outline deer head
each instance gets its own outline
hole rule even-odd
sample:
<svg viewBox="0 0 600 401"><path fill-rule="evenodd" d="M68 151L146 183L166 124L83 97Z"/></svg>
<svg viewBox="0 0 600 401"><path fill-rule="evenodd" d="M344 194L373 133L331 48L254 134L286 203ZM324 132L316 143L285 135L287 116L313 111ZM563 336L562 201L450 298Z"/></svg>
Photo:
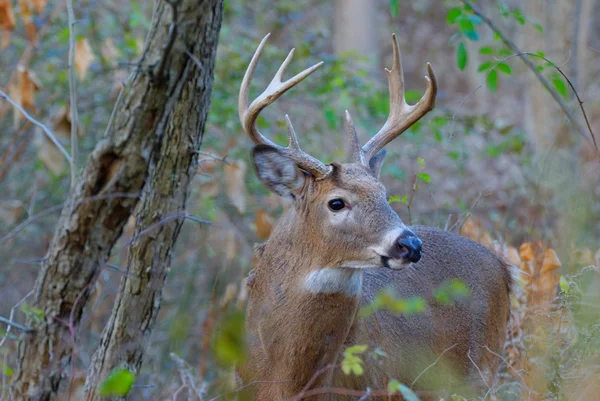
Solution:
<svg viewBox="0 0 600 401"><path fill-rule="evenodd" d="M291 264L304 266L314 272L332 267L343 267L357 269L379 267L398 269L421 260L422 241L405 225L387 202L386 190L379 180L386 145L401 134L433 108L437 90L437 81L431 66L427 63L426 92L416 105L407 105L404 96L404 81L399 49L395 35L393 35L393 68L387 71L390 96L390 113L383 127L363 146L359 144L355 128L349 112L345 113L347 131L352 149L351 162L325 164L301 150L289 117L285 116L289 137L289 147L279 146L262 135L256 127L256 120L262 110L321 66L321 62L282 82L282 77L293 56L293 48L264 92L249 104L248 99L249 86L259 58L267 39L268 35L261 42L250 63L242 82L239 98L239 117L244 130L256 145L252 154L257 175L264 185L276 194L291 199L294 206L290 214L284 217L272 233L269 243L276 242L278 247L286 249L275 252Z"/></svg>

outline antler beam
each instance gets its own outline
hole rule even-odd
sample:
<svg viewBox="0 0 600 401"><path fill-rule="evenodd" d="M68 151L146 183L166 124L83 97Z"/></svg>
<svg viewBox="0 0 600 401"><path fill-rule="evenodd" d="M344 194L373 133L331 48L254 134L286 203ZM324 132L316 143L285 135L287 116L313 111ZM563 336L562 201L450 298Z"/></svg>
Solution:
<svg viewBox="0 0 600 401"><path fill-rule="evenodd" d="M323 62L318 63L299 73L286 81L282 81L282 77L293 56L295 49L292 49L263 93L248 105L249 89L257 64L265 44L270 34L267 34L262 40L253 56L242 81L238 101L239 118L244 130L255 144L265 144L275 148L290 158L302 169L312 174L318 180L325 178L331 171L331 167L304 152L299 148L297 139L289 117L285 116L289 137L289 147L279 146L262 135L257 128L256 121L261 111L271 104L287 91L303 80L321 66Z"/></svg>
<svg viewBox="0 0 600 401"><path fill-rule="evenodd" d="M386 122L380 130L360 149L355 147L353 159L362 161L367 167L371 159L374 155L425 115L434 108L437 91L437 79L430 64L427 63L427 74L426 78L427 86L424 96L414 105L407 105L404 94L404 79L400 51L395 34L392 35L393 45L393 65L391 70L385 69L388 79L390 99L390 112ZM346 116L348 127L352 126L348 133L351 137L355 136L353 125L350 118L349 113Z"/></svg>

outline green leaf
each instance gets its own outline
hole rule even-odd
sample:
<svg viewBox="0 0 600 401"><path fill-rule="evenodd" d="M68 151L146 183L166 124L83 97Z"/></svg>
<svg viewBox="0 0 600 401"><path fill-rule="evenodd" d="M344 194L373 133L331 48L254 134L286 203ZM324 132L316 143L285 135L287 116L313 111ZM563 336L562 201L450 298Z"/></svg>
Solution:
<svg viewBox="0 0 600 401"><path fill-rule="evenodd" d="M514 9L513 12L513 16L517 22L521 25L524 25L526 21L526 20L523 13L520 9Z"/></svg>
<svg viewBox="0 0 600 401"><path fill-rule="evenodd" d="M136 379L135 374L124 368L114 368L109 374L105 380L100 385L98 392L99 396L125 396L128 394Z"/></svg>
<svg viewBox="0 0 600 401"><path fill-rule="evenodd" d="M482 24L482 20L479 16L475 15L470 15L468 18L473 24L480 25Z"/></svg>
<svg viewBox="0 0 600 401"><path fill-rule="evenodd" d="M545 32L544 31L544 29L541 24L537 23L534 23L534 27L541 33Z"/></svg>
<svg viewBox="0 0 600 401"><path fill-rule="evenodd" d="M369 316L381 309L386 309L392 312L408 315L423 312L426 308L426 303L424 299L418 296L402 299L404 298L397 298L396 295L389 291L384 290L379 292L372 302L361 309L359 313L362 318L368 317Z"/></svg>
<svg viewBox="0 0 600 401"><path fill-rule="evenodd" d="M6 365L2 364L0 364L0 371L4 376L9 377L13 376L14 372L13 369Z"/></svg>
<svg viewBox="0 0 600 401"><path fill-rule="evenodd" d="M342 361L342 370L347 376L351 373L358 376L362 375L364 373L364 369L362 365L363 361L357 354L362 354L368 349L367 345L358 344L347 348L344 352L344 358Z"/></svg>
<svg viewBox="0 0 600 401"><path fill-rule="evenodd" d="M474 41L478 41L479 37L476 31L473 22L468 19L460 19L458 22L459 29L461 33L462 33L468 38Z"/></svg>
<svg viewBox="0 0 600 401"><path fill-rule="evenodd" d="M498 50L498 55L501 56L510 56L514 53L510 50L505 48Z"/></svg>
<svg viewBox="0 0 600 401"><path fill-rule="evenodd" d="M398 16L399 10L399 1L397 0L389 0L389 6L390 12L392 17L395 18Z"/></svg>
<svg viewBox="0 0 600 401"><path fill-rule="evenodd" d="M564 80L557 76L552 79L553 86L566 100L568 97L568 90Z"/></svg>
<svg viewBox="0 0 600 401"><path fill-rule="evenodd" d="M488 74L486 80L487 85L490 91L492 92L496 92L498 81L498 79L497 70L491 70Z"/></svg>
<svg viewBox="0 0 600 401"><path fill-rule="evenodd" d="M487 70L491 68L494 64L495 63L491 61L487 61L485 62L484 62L479 66L477 70L478 72L482 72Z"/></svg>
<svg viewBox="0 0 600 401"><path fill-rule="evenodd" d="M397 392L400 392L403 398L407 401L420 401L418 396L410 388L396 380L397 379L393 379L388 382L388 390L389 396Z"/></svg>
<svg viewBox="0 0 600 401"><path fill-rule="evenodd" d="M418 161L417 159L418 164L422 170L423 169L425 168L425 162L423 158L419 157L418 156Z"/></svg>
<svg viewBox="0 0 600 401"><path fill-rule="evenodd" d="M439 303L443 305L449 305L461 300L468 299L471 295L471 291L469 287L462 281L458 279L454 279L444 282L442 285L434 290L434 299Z"/></svg>
<svg viewBox="0 0 600 401"><path fill-rule="evenodd" d="M246 348L244 326L245 319L243 311L235 311L224 317L222 321L213 345L213 351L218 361L224 365L231 366L246 358Z"/></svg>
<svg viewBox="0 0 600 401"><path fill-rule="evenodd" d="M344 354L347 355L352 355L364 353L367 350L368 346L364 344L356 344L345 349Z"/></svg>
<svg viewBox="0 0 600 401"><path fill-rule="evenodd" d="M388 202L388 204L392 204L397 202L400 203L408 204L408 195L406 194L401 197L397 195L393 195L389 197Z"/></svg>
<svg viewBox="0 0 600 401"><path fill-rule="evenodd" d="M456 7L449 10L446 17L447 23L451 25L455 23L457 19L462 13L462 9L458 7Z"/></svg>
<svg viewBox="0 0 600 401"><path fill-rule="evenodd" d="M482 55L490 55L494 54L494 48L486 46L487 47L482 47L479 49L479 53Z"/></svg>
<svg viewBox="0 0 600 401"><path fill-rule="evenodd" d="M429 174L422 172L418 173L416 173L417 178L422 181L429 183L431 182L431 178Z"/></svg>
<svg viewBox="0 0 600 401"><path fill-rule="evenodd" d="M457 49L457 60L456 58L457 65L460 70L464 70L467 64L468 60L468 56L464 42L460 42Z"/></svg>
<svg viewBox="0 0 600 401"><path fill-rule="evenodd" d="M337 125L338 118L335 111L331 108L327 107L325 108L324 109L324 115L330 129L335 129Z"/></svg>
<svg viewBox="0 0 600 401"><path fill-rule="evenodd" d="M508 75L510 75L512 74L512 70L510 66L506 63L502 62L497 65L497 69L498 69L502 72Z"/></svg>
<svg viewBox="0 0 600 401"><path fill-rule="evenodd" d="M569 290L569 284L568 282L562 274L560 277L560 279L559 284L560 288L563 293L567 294Z"/></svg>

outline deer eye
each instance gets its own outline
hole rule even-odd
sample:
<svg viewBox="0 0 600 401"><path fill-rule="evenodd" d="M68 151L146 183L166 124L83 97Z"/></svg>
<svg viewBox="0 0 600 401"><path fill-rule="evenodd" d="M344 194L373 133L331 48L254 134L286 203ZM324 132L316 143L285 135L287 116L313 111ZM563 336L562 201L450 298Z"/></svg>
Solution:
<svg viewBox="0 0 600 401"><path fill-rule="evenodd" d="M328 203L328 207L333 211L339 211L346 207L346 206L343 200L339 198L335 198L337 199L330 200Z"/></svg>

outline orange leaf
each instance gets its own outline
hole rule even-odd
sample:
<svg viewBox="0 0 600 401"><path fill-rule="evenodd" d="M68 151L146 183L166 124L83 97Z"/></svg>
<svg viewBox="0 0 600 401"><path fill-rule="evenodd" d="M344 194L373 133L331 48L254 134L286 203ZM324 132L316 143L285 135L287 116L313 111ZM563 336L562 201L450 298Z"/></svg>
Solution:
<svg viewBox="0 0 600 401"><path fill-rule="evenodd" d="M33 3L29 0L18 0L19 10L19 15L24 23L27 33L28 38L31 42L35 40L36 33L36 29L35 25L33 21Z"/></svg>
<svg viewBox="0 0 600 401"><path fill-rule="evenodd" d="M34 100L35 94L40 88L40 84L36 76L32 71L27 69L20 64L17 68L17 72L15 75L15 81L9 85L9 96L20 106L25 109L35 110L35 104ZM14 119L15 125L23 118L24 118L20 112L14 108Z"/></svg>
<svg viewBox="0 0 600 401"><path fill-rule="evenodd" d="M47 0L31 0L36 10L39 14L42 14L47 4Z"/></svg>
<svg viewBox="0 0 600 401"><path fill-rule="evenodd" d="M0 40L0 49L5 49L10 45L11 39L11 31L15 28L16 21L12 4L10 0L0 0L0 24L1 32L2 36Z"/></svg>
<svg viewBox="0 0 600 401"><path fill-rule="evenodd" d="M540 269L540 274L544 274L560 268L562 265L555 251L549 248L545 250L544 257L542 264L541 271Z"/></svg>
<svg viewBox="0 0 600 401"><path fill-rule="evenodd" d="M255 219L255 223L257 235L261 240L267 239L269 237L273 227L273 221L272 217L267 214L263 209L259 209L256 213Z"/></svg>
<svg viewBox="0 0 600 401"><path fill-rule="evenodd" d="M535 256L535 253L533 248L533 244L529 242L527 242L522 244L519 250L520 257L522 261L528 262L534 260Z"/></svg>
<svg viewBox="0 0 600 401"><path fill-rule="evenodd" d="M12 4L10 0L0 0L0 27L4 30L12 31L15 27L16 21Z"/></svg>
<svg viewBox="0 0 600 401"><path fill-rule="evenodd" d="M517 266L521 263L521 261L518 250L517 249L511 246L507 246L506 250L505 251L505 256L508 261L514 265Z"/></svg>
<svg viewBox="0 0 600 401"><path fill-rule="evenodd" d="M84 39L79 39L76 43L74 61L74 66L79 76L80 80L84 79L92 63L95 58L91 47L87 39L83 38Z"/></svg>

